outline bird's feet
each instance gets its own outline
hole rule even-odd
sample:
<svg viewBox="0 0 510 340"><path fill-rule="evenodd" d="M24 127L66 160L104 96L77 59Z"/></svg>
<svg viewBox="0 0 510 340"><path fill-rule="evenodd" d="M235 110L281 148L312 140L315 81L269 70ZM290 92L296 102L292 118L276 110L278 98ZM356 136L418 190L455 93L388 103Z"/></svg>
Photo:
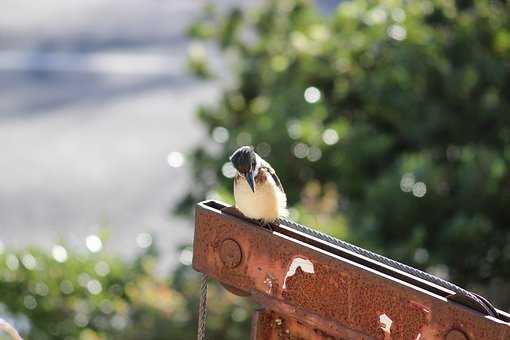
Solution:
<svg viewBox="0 0 510 340"><path fill-rule="evenodd" d="M246 219L248 219L261 227L273 232L279 224L275 221L271 222L266 221L262 219L252 219L245 216L240 210L233 206L229 206L222 209L221 208L222 212L226 213L230 215Z"/></svg>
<svg viewBox="0 0 510 340"><path fill-rule="evenodd" d="M234 206L228 206L222 209L221 210L221 211L230 215L231 215L242 218L246 218L246 216L238 209Z"/></svg>
<svg viewBox="0 0 510 340"><path fill-rule="evenodd" d="M260 226L272 232L278 227L278 223L274 222L269 222L262 219L257 219L253 221Z"/></svg>

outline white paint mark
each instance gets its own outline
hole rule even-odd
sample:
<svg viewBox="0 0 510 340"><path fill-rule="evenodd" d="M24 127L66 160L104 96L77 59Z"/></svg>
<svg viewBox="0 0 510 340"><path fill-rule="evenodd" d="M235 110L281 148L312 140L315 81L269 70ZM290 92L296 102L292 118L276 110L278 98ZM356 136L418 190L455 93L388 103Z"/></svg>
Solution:
<svg viewBox="0 0 510 340"><path fill-rule="evenodd" d="M294 258L285 277L283 287L284 290L286 287L286 279L294 275L297 269L297 268L301 268L302 271L307 273L314 274L314 268L313 263L309 260L297 257L298 258Z"/></svg>
<svg viewBox="0 0 510 340"><path fill-rule="evenodd" d="M264 279L264 284L266 285L267 289L267 294L271 294L272 293L274 277L270 274L269 273L266 277L265 281Z"/></svg>
<svg viewBox="0 0 510 340"><path fill-rule="evenodd" d="M387 340L391 339L391 328L393 321L385 314L381 314L379 317L380 325L381 323L381 328L385 334L385 340Z"/></svg>
<svg viewBox="0 0 510 340"><path fill-rule="evenodd" d="M418 333L417 338L416 336L415 340L420 340L421 338L421 333Z"/></svg>

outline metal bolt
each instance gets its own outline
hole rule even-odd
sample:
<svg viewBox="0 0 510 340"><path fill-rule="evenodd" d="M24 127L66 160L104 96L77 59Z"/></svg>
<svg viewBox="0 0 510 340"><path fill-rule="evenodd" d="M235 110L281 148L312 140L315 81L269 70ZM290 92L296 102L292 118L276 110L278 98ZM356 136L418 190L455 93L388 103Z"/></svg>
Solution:
<svg viewBox="0 0 510 340"><path fill-rule="evenodd" d="M220 249L220 257L224 265L229 268L234 268L240 264L242 258L242 254L241 249L238 243L231 239L227 239L222 242Z"/></svg>
<svg viewBox="0 0 510 340"><path fill-rule="evenodd" d="M468 337L461 331L457 329L454 329L450 330L445 339L448 340L468 340Z"/></svg>

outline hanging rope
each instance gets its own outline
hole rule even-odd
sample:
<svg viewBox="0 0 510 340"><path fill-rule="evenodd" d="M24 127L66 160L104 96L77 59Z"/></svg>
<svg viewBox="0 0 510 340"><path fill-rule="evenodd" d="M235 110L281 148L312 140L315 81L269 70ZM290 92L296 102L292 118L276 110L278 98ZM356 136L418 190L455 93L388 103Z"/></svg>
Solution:
<svg viewBox="0 0 510 340"><path fill-rule="evenodd" d="M12 339L17 340L23 340L19 334L14 327L4 320L0 318L0 332L4 332L8 334Z"/></svg>
<svg viewBox="0 0 510 340"><path fill-rule="evenodd" d="M208 274L202 274L201 282L200 301L199 305L198 326L198 340L205 340L206 334L206 330L207 308L207 286Z"/></svg>

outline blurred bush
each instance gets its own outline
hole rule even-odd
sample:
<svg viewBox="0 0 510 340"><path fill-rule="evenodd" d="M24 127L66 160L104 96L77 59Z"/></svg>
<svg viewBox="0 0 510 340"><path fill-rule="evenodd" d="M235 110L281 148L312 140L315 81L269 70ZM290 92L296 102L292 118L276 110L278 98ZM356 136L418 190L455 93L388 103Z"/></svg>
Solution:
<svg viewBox="0 0 510 340"><path fill-rule="evenodd" d="M202 17L189 31L197 40L212 41L224 52L232 77L217 105L200 107L198 115L210 133L211 143L194 151L191 157L196 184L179 208L182 212L193 203L207 197L219 197L231 201L233 167L227 162L232 150L241 145L250 144L276 168L288 194L293 217L322 227L332 233L452 280L487 295L504 308L510 307L510 266L510 171L510 4L505 1L466 0L368 1L364 0L344 1L331 13L320 13L310 0L274 0L261 8L248 12L236 9L224 14L209 6ZM207 63L207 56L195 54L190 63L198 75L210 75L215 73Z"/></svg>
<svg viewBox="0 0 510 340"><path fill-rule="evenodd" d="M132 262L128 262L101 252L96 254L88 253L80 254L57 244L51 255L38 249L28 249L18 252L6 250L0 251L0 317L10 321L26 339L72 339L89 340L112 339L195 339L196 335L198 296L200 285L198 276L189 265L190 249L182 248L181 259L184 255L186 265L182 265L167 281L156 273L157 253L153 247ZM241 339L248 331L251 313L245 301L226 292L217 285L211 284L209 290L208 339Z"/></svg>

